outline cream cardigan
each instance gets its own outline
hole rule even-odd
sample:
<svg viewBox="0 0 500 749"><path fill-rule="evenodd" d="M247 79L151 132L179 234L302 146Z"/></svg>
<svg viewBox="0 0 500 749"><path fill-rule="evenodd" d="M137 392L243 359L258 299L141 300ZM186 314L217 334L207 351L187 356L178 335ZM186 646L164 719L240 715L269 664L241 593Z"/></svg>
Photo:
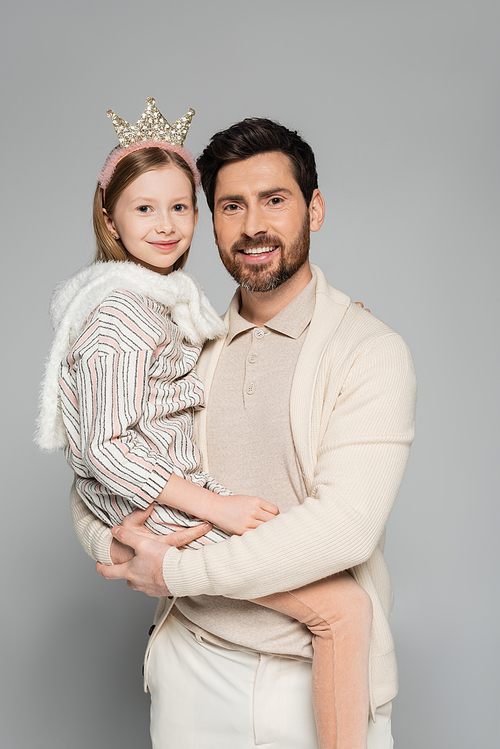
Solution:
<svg viewBox="0 0 500 749"><path fill-rule="evenodd" d="M416 386L412 358L401 336L351 302L347 296L329 286L321 270L312 266L317 281L315 311L296 368L291 392L290 411L293 439L308 493L304 503L253 531L192 553L182 553L172 547L166 552L163 565L164 581L175 596L222 595L239 599L250 599L297 588L345 569L351 569L358 583L370 594L374 609L371 655L371 709L391 700L397 692L397 669L389 623L393 602L392 588L383 556L385 525L403 477L414 432ZM224 339L206 344L197 366L209 402L211 384ZM75 505L75 525L85 548L107 545L109 537L103 538L100 527L91 527L85 509ZM195 439L203 455L207 455L206 411L196 413ZM171 608L170 600L161 599L155 620L159 626ZM159 629L158 625L147 647L145 677L147 686L147 655Z"/></svg>

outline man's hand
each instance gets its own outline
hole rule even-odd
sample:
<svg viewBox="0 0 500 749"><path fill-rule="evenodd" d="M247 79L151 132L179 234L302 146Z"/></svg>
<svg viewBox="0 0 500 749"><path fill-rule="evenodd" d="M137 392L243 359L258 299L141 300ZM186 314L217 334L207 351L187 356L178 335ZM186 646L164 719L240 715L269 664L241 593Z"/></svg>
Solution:
<svg viewBox="0 0 500 749"><path fill-rule="evenodd" d="M126 528L136 533L150 537L157 538L157 534L155 534L143 525L151 514L154 507L153 501L145 510L136 509L126 516L122 522L122 527ZM114 537L111 545L110 554L113 565L121 564L128 561L134 557L134 550L130 547L123 544Z"/></svg>
<svg viewBox="0 0 500 749"><path fill-rule="evenodd" d="M104 565L98 562L96 566L97 572L106 579L126 579L128 587L133 590L139 590L153 597L169 596L171 595L163 580L162 569L163 558L166 550L164 546L173 546L178 548L184 546L208 532L211 526L207 522L202 524L169 534L165 536L147 535L133 531L128 528L121 526L112 528L113 537L121 544L133 550L134 555L129 561L111 566Z"/></svg>

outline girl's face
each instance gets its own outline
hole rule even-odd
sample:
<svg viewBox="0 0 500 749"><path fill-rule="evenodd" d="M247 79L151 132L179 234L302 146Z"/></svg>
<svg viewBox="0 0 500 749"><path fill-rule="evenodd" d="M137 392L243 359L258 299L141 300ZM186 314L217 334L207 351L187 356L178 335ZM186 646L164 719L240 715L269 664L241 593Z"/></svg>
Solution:
<svg viewBox="0 0 500 749"><path fill-rule="evenodd" d="M133 261L145 267L162 274L168 274L177 260L189 249L198 217L198 211L193 205L191 184L187 176L177 166L171 165L162 168L149 171L140 176L123 191L118 200L112 217L105 213L104 216L107 227L111 233L118 236Z"/></svg>

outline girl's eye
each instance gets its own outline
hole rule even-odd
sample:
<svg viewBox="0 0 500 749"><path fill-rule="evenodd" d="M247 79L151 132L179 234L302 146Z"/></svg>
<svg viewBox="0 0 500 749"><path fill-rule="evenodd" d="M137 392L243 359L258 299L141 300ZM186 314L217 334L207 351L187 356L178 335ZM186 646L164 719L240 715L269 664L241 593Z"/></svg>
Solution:
<svg viewBox="0 0 500 749"><path fill-rule="evenodd" d="M144 205L140 206L138 206L137 211L143 213L147 213L151 211L152 210L150 206Z"/></svg>
<svg viewBox="0 0 500 749"><path fill-rule="evenodd" d="M187 210L187 206L186 206L182 204L177 204L173 206L173 210L176 212L181 212Z"/></svg>

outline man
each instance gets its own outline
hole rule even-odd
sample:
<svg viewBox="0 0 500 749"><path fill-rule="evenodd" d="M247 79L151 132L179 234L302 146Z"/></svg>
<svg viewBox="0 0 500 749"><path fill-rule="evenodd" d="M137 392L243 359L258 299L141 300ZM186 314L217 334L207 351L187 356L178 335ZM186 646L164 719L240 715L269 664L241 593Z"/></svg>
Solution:
<svg viewBox="0 0 500 749"><path fill-rule="evenodd" d="M321 271L308 263L309 235L321 227L325 213L312 150L297 134L267 119L248 119L216 135L197 162L213 219L214 233L222 262L240 286L226 316L227 338L207 345L196 369L205 385L208 407L195 418L196 439L204 457L204 468L235 492L260 496L280 506L280 516L243 536L194 552L166 549L162 541L137 535L129 526L113 530L115 562L129 557L120 542L136 550L133 560L113 567L98 565L98 572L108 579L127 578L129 586L155 596L179 596L173 605L166 597L161 601L146 658L146 680L152 687L152 734L154 746L243 749L261 745L280 749L314 749L317 745L310 701L310 639L306 629L291 619L248 601L280 591L295 589L347 569L371 597L374 615L371 654L371 711L368 734L368 749L391 749L390 703L397 690L396 666L388 621L392 607L392 593L383 554L385 524L403 476L413 433L415 382L411 358L400 336L351 302L348 297L329 286ZM76 513L80 535L109 545L109 540L80 507ZM169 542L179 545L188 538L184 533Z"/></svg>

